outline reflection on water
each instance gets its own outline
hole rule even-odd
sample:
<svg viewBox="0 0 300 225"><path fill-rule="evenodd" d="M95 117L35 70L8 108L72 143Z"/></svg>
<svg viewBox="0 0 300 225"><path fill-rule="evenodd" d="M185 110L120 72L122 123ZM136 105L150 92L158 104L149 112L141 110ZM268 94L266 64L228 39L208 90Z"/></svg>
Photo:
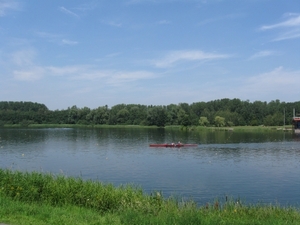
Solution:
<svg viewBox="0 0 300 225"><path fill-rule="evenodd" d="M112 183L116 185L131 183L140 186L148 192L156 190L162 191L165 196L174 195L186 198L191 198L201 204L226 195L236 198L240 197L250 203L262 202L298 205L300 201L300 178L300 152L299 137L288 133L280 132L242 133L230 132L187 132L159 129L118 129L0 129L0 164L2 168L8 168L29 171L33 170L56 173L63 173L69 176L80 176L86 179L98 180ZM185 143L197 143L199 147L191 148L150 148L149 143L169 143L178 141Z"/></svg>

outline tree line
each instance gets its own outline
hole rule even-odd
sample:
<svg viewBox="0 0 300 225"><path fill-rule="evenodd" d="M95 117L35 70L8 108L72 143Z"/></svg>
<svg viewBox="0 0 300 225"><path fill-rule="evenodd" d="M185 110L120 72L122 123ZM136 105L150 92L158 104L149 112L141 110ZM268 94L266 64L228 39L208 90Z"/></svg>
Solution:
<svg viewBox="0 0 300 225"><path fill-rule="evenodd" d="M75 105L62 110L49 110L44 104L29 102L22 102L4 101L0 102L0 125L9 124L20 124L24 126L31 124L66 124L99 125L104 124L111 125L133 125L156 126L163 127L167 125L196 126L215 126L219 127L228 126L256 126L260 125L271 126L275 126L290 125L292 120L294 110L300 113L300 101L287 103L276 100L268 102L257 101L251 102L249 100L245 101L236 98L232 99L226 98L207 102L198 102L190 104L184 103L164 105L119 104L110 108L106 105L93 109L86 107L80 108Z"/></svg>

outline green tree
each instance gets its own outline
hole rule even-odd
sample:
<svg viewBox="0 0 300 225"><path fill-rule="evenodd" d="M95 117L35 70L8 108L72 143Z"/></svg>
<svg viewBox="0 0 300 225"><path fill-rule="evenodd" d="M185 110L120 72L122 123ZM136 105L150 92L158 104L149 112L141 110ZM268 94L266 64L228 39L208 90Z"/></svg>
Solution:
<svg viewBox="0 0 300 225"><path fill-rule="evenodd" d="M273 120L273 116L271 115L267 115L264 120L264 125L267 126L272 126L274 124Z"/></svg>
<svg viewBox="0 0 300 225"><path fill-rule="evenodd" d="M180 108L178 112L178 124L180 125L187 126L191 125L190 117L188 115L184 110Z"/></svg>
<svg viewBox="0 0 300 225"><path fill-rule="evenodd" d="M108 123L111 125L114 125L119 123L118 120L118 115L116 115L120 112L119 111L126 108L126 105L124 104L118 104L114 106L109 110L109 119Z"/></svg>
<svg viewBox="0 0 300 225"><path fill-rule="evenodd" d="M68 119L68 123L71 124L76 124L78 119L78 109L76 105L72 106L70 109L69 107Z"/></svg>
<svg viewBox="0 0 300 225"><path fill-rule="evenodd" d="M214 121L216 126L218 127L222 127L225 126L225 118L220 116L216 116Z"/></svg>
<svg viewBox="0 0 300 225"><path fill-rule="evenodd" d="M284 117L283 113L279 112L275 112L277 113L274 113L273 118L274 124L272 125L278 126L282 126L283 124L283 117Z"/></svg>
<svg viewBox="0 0 300 225"><path fill-rule="evenodd" d="M99 107L91 112L92 113L86 116L89 118L93 117L92 118L92 120L94 124L105 124L107 123L109 118L109 114L108 110L106 106L102 106L104 107Z"/></svg>
<svg viewBox="0 0 300 225"><path fill-rule="evenodd" d="M169 104L171 105L167 105L166 110L166 114L167 118L166 119L166 123L169 125L176 125L180 124L178 122L178 112L180 108L178 105L174 104Z"/></svg>
<svg viewBox="0 0 300 225"><path fill-rule="evenodd" d="M209 121L208 121L207 117L200 117L199 121L199 125L202 126L208 126L209 125Z"/></svg>
<svg viewBox="0 0 300 225"><path fill-rule="evenodd" d="M146 106L138 105L131 105L127 106L129 113L129 120L128 122L129 124L138 125L143 123L141 122L147 118L147 111Z"/></svg>
<svg viewBox="0 0 300 225"><path fill-rule="evenodd" d="M116 116L117 118L117 123L120 124L128 124L129 118L130 113L129 112L126 108L124 108L122 109L118 112Z"/></svg>
<svg viewBox="0 0 300 225"><path fill-rule="evenodd" d="M166 122L166 112L164 108L159 106L156 106L148 109L148 114L147 119L148 125L155 125L159 127L164 127Z"/></svg>
<svg viewBox="0 0 300 225"><path fill-rule="evenodd" d="M78 118L78 122L76 123L83 124L89 124L89 121L87 120L87 116L90 112L91 111L90 108L86 107L83 108L79 109L78 110L77 114Z"/></svg>

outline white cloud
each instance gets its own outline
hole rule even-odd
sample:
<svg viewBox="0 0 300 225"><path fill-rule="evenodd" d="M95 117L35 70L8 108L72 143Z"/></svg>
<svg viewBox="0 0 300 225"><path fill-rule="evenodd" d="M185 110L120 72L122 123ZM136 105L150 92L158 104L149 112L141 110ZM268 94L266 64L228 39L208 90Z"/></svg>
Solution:
<svg viewBox="0 0 300 225"><path fill-rule="evenodd" d="M201 98L208 100L218 99L226 97L229 98L233 98L248 99L252 101L258 100L265 101L270 101L275 99L279 99L283 101L293 101L294 98L296 102L299 94L300 70L288 70L282 67L278 67L270 71L251 76L247 78L238 76L239 77L229 77L226 79L216 79L213 81L209 81L204 83L201 88ZM191 89L190 92L197 96L197 92L199 94L199 89Z"/></svg>
<svg viewBox="0 0 300 225"><path fill-rule="evenodd" d="M37 52L33 49L31 48L27 48L29 49L18 50L20 51L15 52L10 55L10 60L7 64L13 63L10 65L14 68L12 72L13 77L15 80L26 81L34 81L42 78L45 73L45 70L41 67L40 67L35 64L35 60L37 56Z"/></svg>
<svg viewBox="0 0 300 225"><path fill-rule="evenodd" d="M141 80L152 79L157 76L153 73L146 71L130 71L108 70L103 70L91 67L92 66L81 65L83 66L54 67L47 67L47 72L52 75L57 75L65 77L70 77L67 79L72 80L91 81L96 82L101 80L103 85L113 85L111 86L121 85L125 83L134 82Z"/></svg>
<svg viewBox="0 0 300 225"><path fill-rule="evenodd" d="M271 25L266 25L261 27L260 29L262 30L266 30L278 28L293 27L300 27L300 15L297 15L293 14L292 17L287 20L283 22Z"/></svg>
<svg viewBox="0 0 300 225"><path fill-rule="evenodd" d="M65 39L63 39L62 42L62 44L67 45L77 45L78 43L78 42Z"/></svg>
<svg viewBox="0 0 300 225"><path fill-rule="evenodd" d="M272 56L276 54L277 54L277 53L273 51L265 50L266 51L261 51L256 53L249 58L249 60L251 60L264 57Z"/></svg>
<svg viewBox="0 0 300 225"><path fill-rule="evenodd" d="M160 0L128 0L127 3L128 4L137 4L150 2L151 3L159 3L160 1L163 2L162 0L158 1Z"/></svg>
<svg viewBox="0 0 300 225"><path fill-rule="evenodd" d="M156 75L150 72L144 71L132 71L134 72L128 71L114 71L109 74L109 76L108 83L114 86L117 86L122 85L125 83L135 82L140 80L151 79L155 77L156 77Z"/></svg>
<svg viewBox="0 0 300 225"><path fill-rule="evenodd" d="M110 58L118 56L122 54L122 52L114 52L116 53L112 53L105 56L106 58Z"/></svg>
<svg viewBox="0 0 300 225"><path fill-rule="evenodd" d="M86 11L94 10L96 8L97 4L96 2L92 2L88 3L84 3L74 8L74 9L85 12Z"/></svg>
<svg viewBox="0 0 300 225"><path fill-rule="evenodd" d="M33 64L33 62L36 56L36 51L32 49L26 49L22 50L15 52L11 54L11 60L15 65L23 67L26 66L32 66Z"/></svg>
<svg viewBox="0 0 300 225"><path fill-rule="evenodd" d="M278 37L273 40L274 41L280 41L284 40L293 39L300 38L300 28L292 30L291 31L280 34Z"/></svg>
<svg viewBox="0 0 300 225"><path fill-rule="evenodd" d="M128 0L127 3L128 4L133 4L150 3L167 3L182 2L186 3L188 2L201 3L205 3L208 1L198 0ZM213 0L209 0L211 1Z"/></svg>
<svg viewBox="0 0 300 225"><path fill-rule="evenodd" d="M245 80L245 83L241 85L240 92L247 93L250 95L259 95L263 96L268 95L275 95L273 96L283 95L288 92L290 94L295 93L299 93L298 88L300 81L300 71L290 71L286 70L282 67L279 67L269 72L263 73L256 76L251 77Z"/></svg>
<svg viewBox="0 0 300 225"><path fill-rule="evenodd" d="M63 37L63 35L50 33L46 32L39 32L41 31L34 33L39 37L45 39L50 42L58 44L69 45L77 45L78 43L77 41L73 41L68 39L62 39Z"/></svg>
<svg viewBox="0 0 300 225"><path fill-rule="evenodd" d="M78 66L74 66L56 67L52 66L48 67L46 67L46 69L51 75L60 76L65 76L71 74L77 74L82 73L87 70L89 70L89 67L84 65L76 65Z"/></svg>
<svg viewBox="0 0 300 225"><path fill-rule="evenodd" d="M64 7L59 7L59 10L64 13L68 15L70 15L74 17L79 18L79 16L75 13L69 10Z"/></svg>
<svg viewBox="0 0 300 225"><path fill-rule="evenodd" d="M225 15L212 18L209 18L202 21L197 24L201 26L203 25L206 25L212 23L220 21L229 20L236 19L240 18L244 16L244 14L240 13L238 14L229 14Z"/></svg>
<svg viewBox="0 0 300 225"><path fill-rule="evenodd" d="M17 60L19 68L12 71L13 79L20 81L33 81L40 80L44 78L49 78L55 76L59 76L62 82L66 82L69 84L75 84L88 82L93 86L98 83L98 87L109 87L107 86L116 87L121 87L128 88L141 80L153 79L158 76L151 72L140 70L135 71L109 70L103 70L93 66L87 65L79 65L59 67L51 66L42 67L36 66L34 64L30 59L29 62L24 62L21 60Z"/></svg>
<svg viewBox="0 0 300 225"><path fill-rule="evenodd" d="M212 60L228 58L231 56L225 54L221 54L211 53L200 51L193 50L191 51L172 51L162 58L158 60L154 60L153 63L156 67L164 68L166 67L170 67L179 62L186 61L199 61Z"/></svg>
<svg viewBox="0 0 300 225"><path fill-rule="evenodd" d="M102 21L102 23L110 26L117 27L122 27L122 23L113 21Z"/></svg>
<svg viewBox="0 0 300 225"><path fill-rule="evenodd" d="M14 79L22 81L35 81L41 79L43 77L44 73L45 72L43 68L39 67L32 67L32 68L24 70L19 70L13 71Z"/></svg>
<svg viewBox="0 0 300 225"><path fill-rule="evenodd" d="M300 71L294 71L296 72L285 71L283 67L280 67L276 68L272 71L255 76L248 79L249 83L250 83L266 87L270 86L278 88L277 87L282 85L286 85L296 83L296 85L298 85L300 81Z"/></svg>
<svg viewBox="0 0 300 225"><path fill-rule="evenodd" d="M46 32L42 32L38 31L37 33L36 31L36 35L39 37L51 40L57 39L61 37L62 36L58 34L54 34Z"/></svg>
<svg viewBox="0 0 300 225"><path fill-rule="evenodd" d="M0 3L0 17L2 17L6 15L7 13L7 11L15 10L19 10L20 8L20 4L18 2L11 0L2 0Z"/></svg>
<svg viewBox="0 0 300 225"><path fill-rule="evenodd" d="M33 81L48 77L58 76L62 79L69 82L75 82L79 80L82 82L101 82L102 87L106 85L113 86L120 86L124 84L132 83L137 82L140 80L151 79L156 76L154 73L146 71L140 70L135 70L131 71L125 70L105 70L101 69L94 65L76 65L57 67L59 66L40 66L36 64L37 57L37 53L34 49L30 48L15 52L10 55L10 60L8 63L12 69L11 70L12 75L15 80L24 81Z"/></svg>
<svg viewBox="0 0 300 225"><path fill-rule="evenodd" d="M300 38L300 15L298 14L289 14L288 17L290 17L286 20L282 22L275 24L262 26L262 27L259 29L263 31L277 29L283 30L283 32L279 34L278 35L277 37L272 40L275 41L279 41L291 39Z"/></svg>
<svg viewBox="0 0 300 225"><path fill-rule="evenodd" d="M157 24L164 25L171 24L171 22L167 20L162 20L157 22L159 23Z"/></svg>

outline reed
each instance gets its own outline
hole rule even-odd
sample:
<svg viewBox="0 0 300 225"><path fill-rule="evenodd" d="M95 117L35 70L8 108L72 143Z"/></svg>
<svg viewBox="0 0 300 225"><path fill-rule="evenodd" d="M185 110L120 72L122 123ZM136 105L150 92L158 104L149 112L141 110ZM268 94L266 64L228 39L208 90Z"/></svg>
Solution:
<svg viewBox="0 0 300 225"><path fill-rule="evenodd" d="M292 132L292 130L286 127L280 126L242 126L224 127L207 127L199 126L195 126L193 127L189 127L188 130L193 131L205 132L206 131L216 131L235 132Z"/></svg>
<svg viewBox="0 0 300 225"><path fill-rule="evenodd" d="M300 214L299 209L290 207L281 207L278 205L247 205L238 200L230 199L216 200L203 206L196 205L193 201L183 202L172 197L164 199L160 192L154 192L150 194L143 193L142 189L131 185L116 187L112 185L79 178L66 177L62 175L44 174L36 172L23 172L0 169L0 223L27 224L102 224L180 224L246 224L300 224Z"/></svg>
<svg viewBox="0 0 300 225"><path fill-rule="evenodd" d="M220 131L251 132L260 132L264 131L268 132L272 131L291 132L293 131L291 126L242 126L222 127L218 127L210 126L206 127L202 126L189 126L173 125L169 125L162 128L169 130L172 129L176 130L189 131L197 131L201 132L208 131ZM24 126L20 124L2 124L1 127L6 128L25 128L23 127L30 128L118 128L135 129L135 128L139 129L144 128L149 129L153 129L161 128L156 126L133 125L109 125L105 124L99 125L72 124L31 124Z"/></svg>
<svg viewBox="0 0 300 225"><path fill-rule="evenodd" d="M36 172L27 173L27 172L23 173L19 171L4 170L0 169L0 193L15 200L31 203L35 203L48 204L54 206L72 205L94 209L101 212L115 211L127 208L137 209L148 212L159 209L163 199L159 193L154 193L151 195L146 195L140 188L128 185L117 187L115 187L111 184L104 184L100 182L96 182L89 180L85 181L80 178L66 177L62 175L44 174Z"/></svg>

